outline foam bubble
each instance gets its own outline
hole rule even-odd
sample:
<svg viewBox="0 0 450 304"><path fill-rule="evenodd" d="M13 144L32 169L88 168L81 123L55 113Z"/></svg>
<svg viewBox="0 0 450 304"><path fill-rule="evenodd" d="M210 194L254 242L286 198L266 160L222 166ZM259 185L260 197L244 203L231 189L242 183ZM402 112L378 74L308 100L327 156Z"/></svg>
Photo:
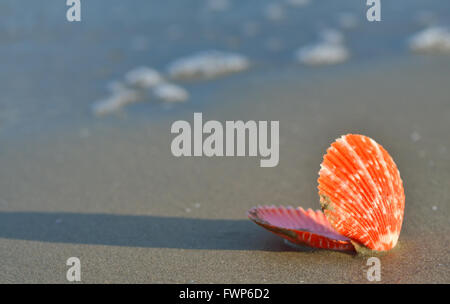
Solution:
<svg viewBox="0 0 450 304"><path fill-rule="evenodd" d="M203 78L212 78L230 73L239 72L248 68L249 62L246 57L239 54L223 52L221 51L211 50L202 52L176 60L168 66L167 71L170 77L178 79Z"/></svg>
<svg viewBox="0 0 450 304"><path fill-rule="evenodd" d="M299 49L296 53L296 57L299 62L310 65L319 65L336 64L344 62L349 58L349 52L345 46L338 44L334 44L326 42L318 43L319 44L304 47Z"/></svg>
<svg viewBox="0 0 450 304"><path fill-rule="evenodd" d="M165 102L182 102L186 101L189 97L189 93L183 88L177 85L169 83L163 83L159 85L158 85L153 89L153 93L155 97Z"/></svg>
<svg viewBox="0 0 450 304"><path fill-rule="evenodd" d="M329 30L325 30L320 33L320 42L302 47L295 52L295 58L301 63L309 65L323 65L336 64L344 62L350 57L350 52L344 44L344 36L338 31L330 28Z"/></svg>
<svg viewBox="0 0 450 304"><path fill-rule="evenodd" d="M114 92L111 96L105 99L95 102L92 107L93 113L98 116L110 114L116 112L122 108L126 105L133 102L137 101L140 95L136 91L129 89L121 89L123 90L118 90Z"/></svg>
<svg viewBox="0 0 450 304"><path fill-rule="evenodd" d="M415 52L430 53L441 53L450 54L450 29L443 27L436 27L427 28L419 32L412 36L409 40L409 46L411 50Z"/></svg>
<svg viewBox="0 0 450 304"><path fill-rule="evenodd" d="M163 78L156 70L143 66L134 69L125 74L125 80L129 85L144 88L149 88L154 86L163 82Z"/></svg>

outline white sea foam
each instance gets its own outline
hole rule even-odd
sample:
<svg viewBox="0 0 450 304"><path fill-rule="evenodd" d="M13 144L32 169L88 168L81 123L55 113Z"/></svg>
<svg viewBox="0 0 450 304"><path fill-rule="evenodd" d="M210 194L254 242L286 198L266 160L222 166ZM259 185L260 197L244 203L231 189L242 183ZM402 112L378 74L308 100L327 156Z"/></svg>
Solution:
<svg viewBox="0 0 450 304"><path fill-rule="evenodd" d="M143 88L150 88L155 86L163 82L164 80L160 73L155 70L145 66L141 66L134 69L125 74L125 80L127 84L138 87Z"/></svg>
<svg viewBox="0 0 450 304"><path fill-rule="evenodd" d="M105 99L98 101L93 104L92 109L94 114L100 116L110 114L116 112L128 104L134 102L138 100L139 96L138 92L134 90L128 89L118 89L112 93L112 95Z"/></svg>
<svg viewBox="0 0 450 304"><path fill-rule="evenodd" d="M419 32L412 36L409 40L409 46L411 50L415 52L430 53L437 53L450 54L450 29L448 28L435 26L427 28Z"/></svg>
<svg viewBox="0 0 450 304"><path fill-rule="evenodd" d="M320 33L321 38L319 42L314 44L309 45L299 48L295 54L296 59L301 63L309 65L323 65L336 64L344 62L350 57L350 52L344 44L344 40L343 36L339 31L333 30L327 30Z"/></svg>
<svg viewBox="0 0 450 304"><path fill-rule="evenodd" d="M158 85L153 88L153 92L154 96L162 101L167 102L182 102L186 101L189 97L189 93L185 89L180 86L174 84L168 83L163 83Z"/></svg>
<svg viewBox="0 0 450 304"><path fill-rule="evenodd" d="M125 82L115 81L108 83L107 87L111 94L106 98L95 102L92 106L92 110L95 115L100 116L111 114L120 110L127 105L131 103L143 100L145 96L154 98L164 102L181 102L186 101L189 97L189 93L183 88L177 85L166 82L159 72L149 67L142 66L136 68L125 74ZM152 96L148 96L148 90L149 88Z"/></svg>
<svg viewBox="0 0 450 304"><path fill-rule="evenodd" d="M170 77L178 79L203 78L212 78L230 73L239 72L248 68L249 66L249 60L244 56L239 54L223 52L221 51L211 50L202 52L176 60L168 66L167 71Z"/></svg>

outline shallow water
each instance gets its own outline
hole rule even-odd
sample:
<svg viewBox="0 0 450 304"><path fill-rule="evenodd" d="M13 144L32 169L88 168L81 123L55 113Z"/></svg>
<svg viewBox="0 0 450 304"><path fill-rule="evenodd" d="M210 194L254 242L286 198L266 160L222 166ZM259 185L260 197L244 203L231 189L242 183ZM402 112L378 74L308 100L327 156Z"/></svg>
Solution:
<svg viewBox="0 0 450 304"><path fill-rule="evenodd" d="M221 11L208 10L208 1L147 1L139 0L128 3L119 0L107 1L85 1L82 5L82 23L70 23L65 20L66 7L64 1L50 0L29 3L23 0L7 0L0 3L0 86L1 132L16 135L33 132L48 128L59 128L67 122L82 126L86 121L92 120L91 106L97 100L105 98L108 94L107 85L112 81L122 80L126 72L138 66L147 65L163 72L170 63L177 59L200 51L215 49L240 53L248 57L253 65L250 71L205 83L197 82L184 84L192 96L189 102L170 109L149 103L144 106L140 104L127 108L126 113L132 116L143 111L149 116L170 115L181 108L193 110L217 103L207 94L226 85L228 81L251 82L254 74L282 73L285 68L294 67L300 71L304 70L302 66L295 63L295 51L300 47L316 42L322 30L330 28L342 30L351 55L350 64L378 61L408 53L406 39L414 33L423 28L425 22L447 25L450 18L450 4L445 1L399 1L383 3L382 15L383 21L375 24L365 21L366 7L363 2L356 6L353 1L310 1L308 5L297 7L289 5L287 1L229 1L228 9ZM350 14L356 21L357 27L352 30L341 29L338 18L343 13ZM272 21L266 17L267 7L274 3L282 8L284 17L280 20Z"/></svg>

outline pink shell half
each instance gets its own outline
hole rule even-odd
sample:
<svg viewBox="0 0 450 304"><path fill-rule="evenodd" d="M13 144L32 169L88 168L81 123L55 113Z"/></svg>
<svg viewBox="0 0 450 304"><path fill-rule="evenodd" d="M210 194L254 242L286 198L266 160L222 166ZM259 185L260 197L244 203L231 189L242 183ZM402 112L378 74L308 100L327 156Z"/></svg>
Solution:
<svg viewBox="0 0 450 304"><path fill-rule="evenodd" d="M259 206L253 208L248 211L248 217L257 224L286 239L294 243L306 245L317 248L347 251L354 251L354 247L348 238L335 231L327 220L325 216L321 211L305 210L302 208L267 206Z"/></svg>

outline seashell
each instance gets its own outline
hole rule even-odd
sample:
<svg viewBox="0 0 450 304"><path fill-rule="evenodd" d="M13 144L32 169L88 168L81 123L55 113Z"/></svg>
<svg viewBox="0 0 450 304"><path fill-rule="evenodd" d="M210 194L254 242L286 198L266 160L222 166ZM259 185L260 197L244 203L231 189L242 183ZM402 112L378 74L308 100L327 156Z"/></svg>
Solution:
<svg viewBox="0 0 450 304"><path fill-rule="evenodd" d="M322 207L327 218L333 227L340 233L352 239L355 245L362 245L372 250L385 251L393 248L397 243L402 225L405 199L403 185L397 166L386 150L372 139L364 136L350 134L340 138L328 149L321 166L318 188Z"/></svg>
<svg viewBox="0 0 450 304"><path fill-rule="evenodd" d="M336 232L331 226L323 212L310 209L306 211L302 208L267 206L259 206L253 208L248 211L249 218L257 224L265 228L295 244L308 245L317 248L339 250L353 250L353 246L348 238Z"/></svg>
<svg viewBox="0 0 450 304"><path fill-rule="evenodd" d="M403 186L400 174L394 161L385 149L371 138L361 135L348 134L336 140L327 151L322 162L318 180L318 185L320 200L323 212L280 207L258 207L251 209L248 213L249 218L258 224L283 237L293 242L307 243L312 247L341 250L355 250L359 252L372 251L386 251L392 249L397 244L403 221L405 198ZM306 241L302 238L305 233L311 233L318 235ZM334 248L337 240L342 247ZM322 240L319 244L312 239ZM329 247L323 245L328 243Z"/></svg>

